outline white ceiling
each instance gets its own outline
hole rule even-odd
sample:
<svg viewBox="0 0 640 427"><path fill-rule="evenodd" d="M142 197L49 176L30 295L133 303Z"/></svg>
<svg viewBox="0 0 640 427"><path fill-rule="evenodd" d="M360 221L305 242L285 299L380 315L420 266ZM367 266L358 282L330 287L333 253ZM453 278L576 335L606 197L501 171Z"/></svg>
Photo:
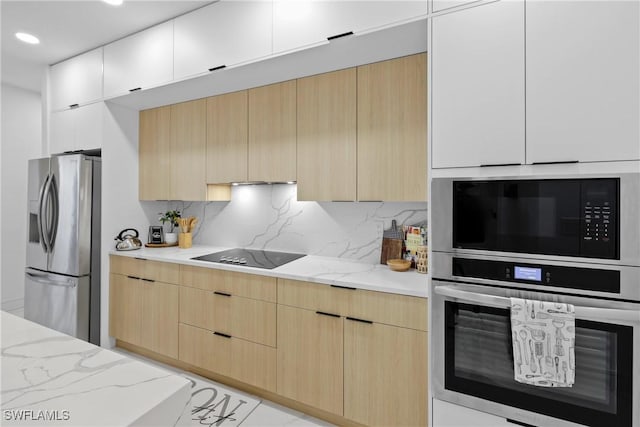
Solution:
<svg viewBox="0 0 640 427"><path fill-rule="evenodd" d="M47 66L121 38L128 35L183 14L213 2L212 0L180 0L168 1L124 0L124 5L115 7L98 0L56 1L0 0L1 28L2 82L40 92L43 70ZM28 32L37 36L42 42L38 45L29 45L17 40L14 35L18 31Z"/></svg>

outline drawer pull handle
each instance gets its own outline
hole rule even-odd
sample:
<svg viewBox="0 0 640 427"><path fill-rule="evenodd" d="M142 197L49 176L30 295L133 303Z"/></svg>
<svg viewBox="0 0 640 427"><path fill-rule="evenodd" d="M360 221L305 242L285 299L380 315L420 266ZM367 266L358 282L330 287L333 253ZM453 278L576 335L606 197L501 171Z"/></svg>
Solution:
<svg viewBox="0 0 640 427"><path fill-rule="evenodd" d="M140 257L134 257L134 259L145 261L147 260L147 259Z"/></svg>
<svg viewBox="0 0 640 427"><path fill-rule="evenodd" d="M480 167L492 167L509 166L519 166L522 164L520 163L505 163L501 164L481 164Z"/></svg>
<svg viewBox="0 0 640 427"><path fill-rule="evenodd" d="M352 290L357 290L357 288L343 286L335 285L329 285L332 287L341 289Z"/></svg>
<svg viewBox="0 0 640 427"><path fill-rule="evenodd" d="M155 282L155 280L151 279L140 278L140 280L142 280L148 282Z"/></svg>
<svg viewBox="0 0 640 427"><path fill-rule="evenodd" d="M138 88L129 89L129 93L130 92L140 91L141 89L141 87L136 87Z"/></svg>
<svg viewBox="0 0 640 427"><path fill-rule="evenodd" d="M233 337L230 335L219 332L215 331L217 332L212 333L215 335L230 339L231 338Z"/></svg>
<svg viewBox="0 0 640 427"><path fill-rule="evenodd" d="M140 278L135 276L127 275L127 278L138 280L140 280Z"/></svg>
<svg viewBox="0 0 640 427"><path fill-rule="evenodd" d="M74 104L69 105L70 110L71 109L74 109L79 107L79 104L76 103Z"/></svg>
<svg viewBox="0 0 640 427"><path fill-rule="evenodd" d="M221 65L219 66L213 67L208 69L208 71L212 72L215 71L220 70L226 68L226 65Z"/></svg>
<svg viewBox="0 0 640 427"><path fill-rule="evenodd" d="M361 319L350 317L346 317L347 320L349 320L364 323L369 324L373 324L373 322L368 320Z"/></svg>
<svg viewBox="0 0 640 427"><path fill-rule="evenodd" d="M320 311L316 311L316 315L317 314L325 316L333 317L338 318L341 316L339 315Z"/></svg>
<svg viewBox="0 0 640 427"><path fill-rule="evenodd" d="M344 33L343 33L327 37L327 40L330 41L340 38L352 35L354 34L353 31L349 31Z"/></svg>
<svg viewBox="0 0 640 427"><path fill-rule="evenodd" d="M216 291L212 292L216 295L224 296L227 297L231 297L232 295L230 294Z"/></svg>

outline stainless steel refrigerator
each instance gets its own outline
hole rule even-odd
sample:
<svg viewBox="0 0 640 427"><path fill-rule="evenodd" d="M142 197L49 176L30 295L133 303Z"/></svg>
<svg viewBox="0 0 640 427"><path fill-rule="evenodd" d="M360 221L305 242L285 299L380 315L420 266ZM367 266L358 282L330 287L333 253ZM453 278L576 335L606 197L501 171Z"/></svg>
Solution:
<svg viewBox="0 0 640 427"><path fill-rule="evenodd" d="M78 154L69 154L29 161L28 204L28 225L24 313L26 319L95 344L100 345L100 239L101 161L100 157Z"/></svg>

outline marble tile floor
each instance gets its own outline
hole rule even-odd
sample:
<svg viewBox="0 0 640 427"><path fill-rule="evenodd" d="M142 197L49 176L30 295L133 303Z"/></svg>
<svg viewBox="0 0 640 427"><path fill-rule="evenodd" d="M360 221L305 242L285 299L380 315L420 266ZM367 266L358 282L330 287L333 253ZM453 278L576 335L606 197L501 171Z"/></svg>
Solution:
<svg viewBox="0 0 640 427"><path fill-rule="evenodd" d="M233 426L252 427L275 427L279 426L296 427L311 427L318 426L329 427L333 425L326 422L260 398L218 383L192 373L183 371L178 369L116 347L113 351L119 352L128 356L182 375L194 382L193 397L194 408L192 412L192 426L229 427Z"/></svg>

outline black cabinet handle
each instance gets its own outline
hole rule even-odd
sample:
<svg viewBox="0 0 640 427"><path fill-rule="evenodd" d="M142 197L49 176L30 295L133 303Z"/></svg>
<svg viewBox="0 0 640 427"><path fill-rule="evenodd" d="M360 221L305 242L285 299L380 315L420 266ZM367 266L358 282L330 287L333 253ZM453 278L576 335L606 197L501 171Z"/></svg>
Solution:
<svg viewBox="0 0 640 427"><path fill-rule="evenodd" d="M329 41L344 37L349 36L354 34L353 31L349 31L344 33L343 33L327 37L328 42Z"/></svg>
<svg viewBox="0 0 640 427"><path fill-rule="evenodd" d="M521 426L528 427L536 427L536 426L518 421L512 419L508 419L507 417L506 421L509 423Z"/></svg>
<svg viewBox="0 0 640 427"><path fill-rule="evenodd" d="M141 278L139 279L147 282L155 282L155 280L151 279Z"/></svg>
<svg viewBox="0 0 640 427"><path fill-rule="evenodd" d="M78 108L79 106L80 105L76 103L74 104L70 104L69 107L71 109Z"/></svg>
<svg viewBox="0 0 640 427"><path fill-rule="evenodd" d="M228 297L229 297L233 296L231 294L215 291L214 290L214 294L217 295Z"/></svg>
<svg viewBox="0 0 640 427"><path fill-rule="evenodd" d="M316 314L337 318L341 317L340 316L340 315L320 311L316 311Z"/></svg>
<svg viewBox="0 0 640 427"><path fill-rule="evenodd" d="M357 290L357 288L343 286L335 285L330 285L331 287L336 288L348 290Z"/></svg>
<svg viewBox="0 0 640 427"><path fill-rule="evenodd" d="M364 323L369 324L373 324L373 322L372 321L356 318L350 317L346 317L347 320L349 320Z"/></svg>
<svg viewBox="0 0 640 427"><path fill-rule="evenodd" d="M127 275L127 277L131 279L140 280L140 278L135 276Z"/></svg>
<svg viewBox="0 0 640 427"><path fill-rule="evenodd" d="M138 260L146 261L147 259L140 257L133 257Z"/></svg>
<svg viewBox="0 0 640 427"><path fill-rule="evenodd" d="M215 331L217 332L213 332L213 334L219 336L230 339L231 338L233 337L230 335L219 332Z"/></svg>
<svg viewBox="0 0 640 427"><path fill-rule="evenodd" d="M522 164L520 163L506 163L502 164L481 164L480 167L491 167L508 166L519 166Z"/></svg>
<svg viewBox="0 0 640 427"><path fill-rule="evenodd" d="M209 72L220 70L226 68L226 65L221 65L219 66L213 67L208 69L208 71L211 71Z"/></svg>
<svg viewBox="0 0 640 427"><path fill-rule="evenodd" d="M129 92L133 92L141 90L141 87L136 87L138 88L129 89Z"/></svg>
<svg viewBox="0 0 640 427"><path fill-rule="evenodd" d="M533 162L532 165L544 165L563 164L572 164L579 163L579 161L577 160L568 160L566 161L558 161L538 162Z"/></svg>

